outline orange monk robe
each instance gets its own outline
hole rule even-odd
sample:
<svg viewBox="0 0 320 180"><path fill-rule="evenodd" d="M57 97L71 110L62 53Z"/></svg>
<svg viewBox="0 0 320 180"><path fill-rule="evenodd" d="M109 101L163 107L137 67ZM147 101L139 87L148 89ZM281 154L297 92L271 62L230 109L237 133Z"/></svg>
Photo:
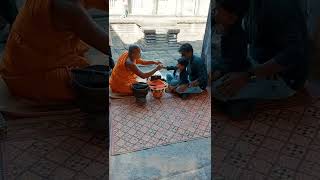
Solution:
<svg viewBox="0 0 320 180"><path fill-rule="evenodd" d="M132 88L132 84L136 83L137 81L137 75L135 74L125 66L125 64L128 58L128 53L126 50L119 58L113 70L111 76L109 80L109 84L112 91L112 92L117 93L128 95L132 95L133 93ZM144 65L145 61L141 59L139 59L132 62L136 64L140 64Z"/></svg>
<svg viewBox="0 0 320 180"><path fill-rule="evenodd" d="M74 93L71 86L71 82L70 69L77 67L84 67L89 65L87 60L84 56L85 52L89 49L87 45L80 40L76 35L70 32L66 32L56 31L52 24L50 11L51 7L51 0L28 0L23 8L22 8L13 25L7 42L2 63L0 66L0 74L5 81L10 91L13 95L30 99L42 101L61 100L65 100L69 101L74 99ZM83 5L88 8L93 7L104 10L108 10L106 0L83 0Z"/></svg>

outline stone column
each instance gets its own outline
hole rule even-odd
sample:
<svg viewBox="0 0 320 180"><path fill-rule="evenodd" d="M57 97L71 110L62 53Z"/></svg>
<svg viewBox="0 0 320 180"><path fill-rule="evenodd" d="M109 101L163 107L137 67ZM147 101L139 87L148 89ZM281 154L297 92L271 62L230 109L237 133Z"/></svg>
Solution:
<svg viewBox="0 0 320 180"><path fill-rule="evenodd" d="M128 0L128 14L132 14L132 0Z"/></svg>
<svg viewBox="0 0 320 180"><path fill-rule="evenodd" d="M144 40L146 45L155 44L156 42L156 30L150 29L145 29L143 30L144 36Z"/></svg>
<svg viewBox="0 0 320 180"><path fill-rule="evenodd" d="M159 14L158 13L158 0L153 0L153 10L152 14L155 15Z"/></svg>
<svg viewBox="0 0 320 180"><path fill-rule="evenodd" d="M178 34L180 33L180 29L169 29L167 33L167 39L168 45L169 47L173 47L178 45L177 38Z"/></svg>
<svg viewBox="0 0 320 180"><path fill-rule="evenodd" d="M211 72L212 58L211 54L212 40L212 36L211 19L211 8L209 8L208 18L207 21L205 34L203 44L201 58L204 60L207 67L207 71L209 76L209 83L211 80Z"/></svg>
<svg viewBox="0 0 320 180"><path fill-rule="evenodd" d="M200 0L196 0L195 4L195 8L194 6L195 9L194 12L194 16L199 16L199 14L200 8L199 10L200 6Z"/></svg>
<svg viewBox="0 0 320 180"><path fill-rule="evenodd" d="M182 0L177 0L176 12L176 16L182 16Z"/></svg>

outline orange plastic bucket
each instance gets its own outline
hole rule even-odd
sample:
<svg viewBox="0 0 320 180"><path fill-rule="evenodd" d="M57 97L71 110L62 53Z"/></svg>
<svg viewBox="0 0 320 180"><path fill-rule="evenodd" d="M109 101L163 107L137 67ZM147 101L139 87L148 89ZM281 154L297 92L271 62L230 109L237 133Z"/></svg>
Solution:
<svg viewBox="0 0 320 180"><path fill-rule="evenodd" d="M154 81L149 81L148 84L152 93L152 94L154 98L158 98L158 99L162 97L164 93L166 88L167 88L167 86L166 82L163 81L159 79Z"/></svg>

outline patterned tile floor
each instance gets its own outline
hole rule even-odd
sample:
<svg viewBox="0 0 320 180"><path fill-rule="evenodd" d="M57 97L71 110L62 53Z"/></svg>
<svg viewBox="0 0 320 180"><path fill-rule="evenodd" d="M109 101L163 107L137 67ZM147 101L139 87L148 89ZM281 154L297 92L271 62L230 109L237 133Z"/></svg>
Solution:
<svg viewBox="0 0 320 180"><path fill-rule="evenodd" d="M314 101L300 106L281 109L270 110L254 114L250 119L242 122L231 122L223 117L213 114L212 124L213 150L213 159L215 179L234 180L290 180L313 180L320 179L320 106L320 100L314 97Z"/></svg>
<svg viewBox="0 0 320 180"><path fill-rule="evenodd" d="M78 112L74 112L61 116L48 116L28 118L15 118L8 116L4 116L7 121L8 129L7 134L1 137L0 148L2 163L4 170L5 180L18 179L24 180L27 179L68 179L73 180L82 179L108 179L108 169L109 153L107 147L107 141L105 131L101 133L87 129L86 118Z"/></svg>
<svg viewBox="0 0 320 180"><path fill-rule="evenodd" d="M195 137L208 136L210 127L204 124L209 124L210 115L210 106L209 97L207 97L205 103L202 102L202 99L192 100L187 103L182 101L178 98L173 98L167 97L162 102L154 101L151 96L149 102L152 104L146 108L139 107L133 103L134 99L128 100L112 100L111 105L111 118L114 119L113 130L114 138L112 142L113 146L112 154L122 153L124 152L138 150L172 142L178 142L186 138L175 136L178 134L187 134L181 132L176 134L176 131L188 128L183 126L195 126L190 132L190 137ZM113 55L115 61L117 61L118 56L126 49L128 44L135 43L144 36L137 25L133 24L112 24L111 27ZM202 39L204 29L203 25L194 26L192 25L179 25L181 29L181 33L179 37L179 41L182 42L191 37L195 40L191 42L194 46L195 52L199 54L201 52L202 40L196 41L196 39ZM162 51L150 51L141 53L143 58L149 60L160 60L166 65L176 65L176 59L181 55L175 50L167 49ZM187 111L194 106L188 103L195 103L196 100L203 104L200 107L201 110L205 107L203 111L198 111L208 115L202 120L204 129L195 134L194 131L198 128L198 124L193 122L191 118L181 118L184 116L195 117L196 113L192 113L196 107L191 112ZM172 120L176 117L172 114L176 111L170 107L177 106L181 116L180 126L178 123ZM168 137L163 136L167 133L160 134L159 128L166 129L166 125L170 130L167 134ZM150 139L149 143L137 144L137 140L142 138L143 135L147 143L149 138ZM151 129L155 131L155 135L153 137L151 130L150 131L148 137L143 129ZM154 120L160 118L159 124L153 126L157 129L151 128ZM135 124L140 121L139 127L134 128L130 128L129 124L131 123ZM134 136L128 135L124 136L126 130L131 129ZM176 123L176 130L172 131L172 127L173 122ZM140 67L144 71L150 69L150 67ZM163 70L160 72L163 74L169 73ZM189 123L182 123L184 119ZM195 35L194 32L200 32ZM162 108L161 111L156 108ZM154 118L153 116L157 116L159 118ZM130 137L138 136L132 139ZM176 137L171 140L170 137ZM139 129L140 126L145 128ZM126 119L133 119L134 119L129 121ZM123 111L124 108L128 111Z"/></svg>
<svg viewBox="0 0 320 180"><path fill-rule="evenodd" d="M159 100L152 97L150 93L147 98L147 104L144 106L140 106L135 103L135 98L115 99L111 100L110 111L110 118L112 130L111 139L111 152L113 155L135 151L167 144L175 143L203 137L209 137L211 129L210 119L211 109L211 101L209 93L205 92L199 95L195 95L191 96L186 100L167 94Z"/></svg>

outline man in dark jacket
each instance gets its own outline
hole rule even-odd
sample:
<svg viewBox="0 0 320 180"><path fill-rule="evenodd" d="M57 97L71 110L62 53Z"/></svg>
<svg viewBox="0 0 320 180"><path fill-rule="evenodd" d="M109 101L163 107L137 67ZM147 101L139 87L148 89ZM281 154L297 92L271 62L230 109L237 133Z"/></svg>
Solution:
<svg viewBox="0 0 320 180"><path fill-rule="evenodd" d="M299 0L251 0L251 9L248 17L247 30L250 36L250 55L254 66L246 71L234 72L227 74L215 82L213 89L213 96L217 99L227 102L233 101L232 110L237 110L239 115L247 111L238 107L245 107L243 103L247 103L247 100L268 99L280 99L287 98L293 95L299 90L303 88L307 77L308 69L307 29L304 16L299 5Z"/></svg>
<svg viewBox="0 0 320 180"><path fill-rule="evenodd" d="M249 7L249 0L243 1L245 0L239 1L235 9L234 0L217 0L216 3L215 14L212 22L214 27L215 31L213 35L214 41L214 49L217 51L213 51L214 58L213 67L213 80L217 80L219 78L224 74L232 72L246 71L249 68L250 64L247 57L248 40L247 35L242 26L242 21L244 16L247 12ZM229 16L228 20L225 19ZM221 29L219 33L219 28ZM220 25L220 27L217 26Z"/></svg>

